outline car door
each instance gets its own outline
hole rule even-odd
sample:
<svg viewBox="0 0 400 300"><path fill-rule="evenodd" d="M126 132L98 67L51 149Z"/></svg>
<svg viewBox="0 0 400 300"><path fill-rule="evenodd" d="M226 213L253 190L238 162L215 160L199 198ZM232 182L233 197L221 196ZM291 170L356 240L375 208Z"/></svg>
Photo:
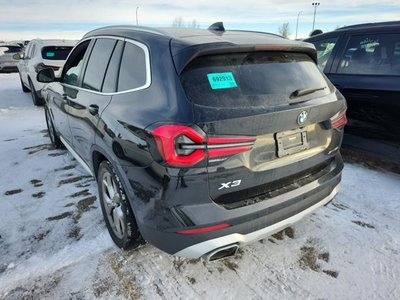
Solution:
<svg viewBox="0 0 400 300"><path fill-rule="evenodd" d="M38 43L34 43L36 44L33 44L29 55L29 58L26 62L25 66L26 70L27 82L29 85L29 78L32 82L33 81L33 77L36 77L35 67L37 58L36 57L38 52L40 52L40 44Z"/></svg>
<svg viewBox="0 0 400 300"><path fill-rule="evenodd" d="M93 45L88 56L84 74L82 78L81 88L78 89L75 97L68 97L69 109L68 113L70 126L72 135L72 144L74 149L81 158L89 165L91 161L91 148L94 143L97 130L97 126L103 111L109 103L113 94L116 89L116 75L119 67L124 41L113 38L105 38L98 38L93 41Z"/></svg>
<svg viewBox="0 0 400 300"><path fill-rule="evenodd" d="M23 57L18 66L21 78L21 79L26 86L29 86L27 72L27 65L29 62L31 57L31 53L33 48L33 44L35 43L29 43L24 53Z"/></svg>
<svg viewBox="0 0 400 300"><path fill-rule="evenodd" d="M332 67L334 71L327 75L346 98L348 105L348 113L349 121L346 132L368 137L400 140L400 125L398 121L398 113L400 109L400 34L396 32L370 32L349 34L346 45L343 49Z"/></svg>
<svg viewBox="0 0 400 300"><path fill-rule="evenodd" d="M78 98L80 81L82 77L84 61L90 44L90 40L86 40L76 46L69 56L63 69L60 81L47 85L47 92L48 96L47 101L47 106L53 118L54 124L64 144L66 143L72 146L72 135L68 119L68 115L70 108L69 100L73 101L77 96Z"/></svg>

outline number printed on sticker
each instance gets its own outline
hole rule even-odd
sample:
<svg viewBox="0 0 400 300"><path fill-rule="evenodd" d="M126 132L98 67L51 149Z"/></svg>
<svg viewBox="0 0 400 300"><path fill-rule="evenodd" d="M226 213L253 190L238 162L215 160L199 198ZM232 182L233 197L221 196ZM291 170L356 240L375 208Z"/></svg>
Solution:
<svg viewBox="0 0 400 300"><path fill-rule="evenodd" d="M226 81L231 81L233 80L231 76L220 76L216 77L213 77L213 81L215 82Z"/></svg>

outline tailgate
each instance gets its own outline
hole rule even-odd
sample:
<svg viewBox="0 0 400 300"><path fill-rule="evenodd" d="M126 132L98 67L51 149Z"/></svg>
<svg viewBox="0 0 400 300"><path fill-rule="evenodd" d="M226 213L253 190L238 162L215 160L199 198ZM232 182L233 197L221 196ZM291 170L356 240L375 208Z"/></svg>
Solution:
<svg viewBox="0 0 400 300"><path fill-rule="evenodd" d="M218 203L233 202L244 197L251 197L280 189L289 183L316 174L328 166L332 152L341 144L342 131L331 127L330 119L338 113L345 110L346 105L344 99L317 68L314 61L305 53L267 52L236 53L213 55L198 58L189 64L180 77L188 99L193 102L195 114L195 122L207 135L209 139L221 137L230 137L234 139L256 138L251 148L233 155L224 155L209 157L208 165L210 197Z"/></svg>

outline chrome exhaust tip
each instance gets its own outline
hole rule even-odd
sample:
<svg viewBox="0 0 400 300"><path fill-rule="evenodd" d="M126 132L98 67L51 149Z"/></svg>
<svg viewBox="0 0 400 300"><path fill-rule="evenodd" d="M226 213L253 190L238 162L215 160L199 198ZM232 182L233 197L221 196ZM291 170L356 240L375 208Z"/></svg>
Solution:
<svg viewBox="0 0 400 300"><path fill-rule="evenodd" d="M219 260L228 257L236 255L237 252L239 248L237 245L229 245L224 247L218 248L210 252L203 256L204 259L209 262Z"/></svg>

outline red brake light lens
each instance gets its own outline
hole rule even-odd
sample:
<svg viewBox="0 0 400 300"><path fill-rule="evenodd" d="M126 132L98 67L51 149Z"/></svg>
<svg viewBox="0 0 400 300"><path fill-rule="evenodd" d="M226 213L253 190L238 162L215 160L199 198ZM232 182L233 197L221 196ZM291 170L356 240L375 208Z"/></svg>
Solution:
<svg viewBox="0 0 400 300"><path fill-rule="evenodd" d="M208 152L209 158L213 158L233 155L239 153L247 151L251 149L256 139L251 137L210 137L208 140Z"/></svg>
<svg viewBox="0 0 400 300"><path fill-rule="evenodd" d="M211 226L198 228L193 229L189 229L181 230L177 231L177 233L182 234L187 234L185 235L192 234L198 234L203 233L210 232L226 228L231 227L231 225L226 223L221 223L223 224L219 224Z"/></svg>
<svg viewBox="0 0 400 300"><path fill-rule="evenodd" d="M339 112L332 117L330 119L331 128L336 129L334 128L339 128L343 126L347 123L346 110Z"/></svg>
<svg viewBox="0 0 400 300"><path fill-rule="evenodd" d="M150 131L154 138L158 151L165 163L171 166L180 167L186 167L195 165L208 157L211 158L224 157L250 150L255 142L255 138L251 137L221 137L215 136L207 138L205 133L188 126L180 125L163 125Z"/></svg>
<svg viewBox="0 0 400 300"><path fill-rule="evenodd" d="M185 136L196 144L202 144L205 140L205 136L203 136L192 128L190 127L178 125L165 125L157 128L151 131L151 133L154 137L156 142L157 148L161 156L166 163L172 166L177 166L181 167L194 165L204 159L206 154L204 149L194 149L190 154L186 155L179 155L176 150L178 145L175 142L177 138L181 136Z"/></svg>

